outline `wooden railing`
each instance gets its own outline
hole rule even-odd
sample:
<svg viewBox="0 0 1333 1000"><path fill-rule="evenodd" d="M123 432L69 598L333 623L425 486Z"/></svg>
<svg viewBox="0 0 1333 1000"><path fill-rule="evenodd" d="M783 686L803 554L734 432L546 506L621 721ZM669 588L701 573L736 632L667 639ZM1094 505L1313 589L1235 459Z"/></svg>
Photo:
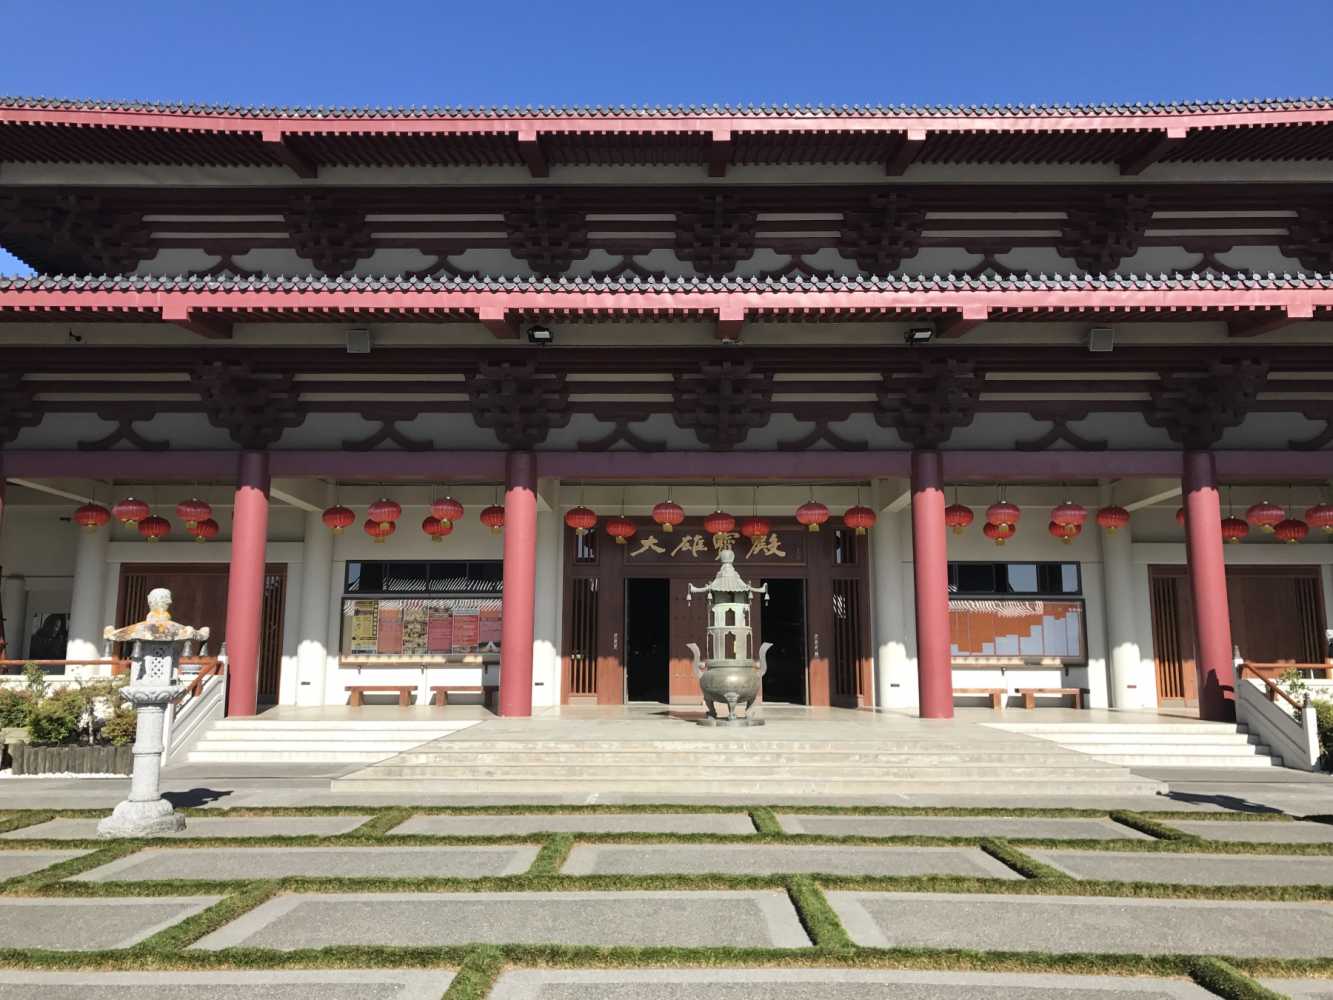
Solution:
<svg viewBox="0 0 1333 1000"><path fill-rule="evenodd" d="M1333 675L1333 664L1325 662L1321 663L1270 662L1258 662L1244 661L1244 667L1257 676L1273 678L1293 670L1300 672L1307 671L1322 675L1324 679L1330 679Z"/></svg>
<svg viewBox="0 0 1333 1000"><path fill-rule="evenodd" d="M87 667L110 666L112 676L127 674L130 668L129 659L105 658L84 660L24 659L0 659L0 674L7 675L20 674L27 665L31 664L40 667L62 667L62 673L67 674L69 667ZM198 665L200 669L199 674L193 681L188 692L193 696L198 694L199 688L207 677L219 672L219 659L215 657L185 657L180 660L181 665Z"/></svg>
<svg viewBox="0 0 1333 1000"><path fill-rule="evenodd" d="M200 694L205 683L210 676L222 674L222 661L217 657L192 657L182 659L181 664L198 664L200 669L186 689L185 694L191 698L197 698Z"/></svg>
<svg viewBox="0 0 1333 1000"><path fill-rule="evenodd" d="M1281 664L1252 664L1244 661L1239 668L1240 679L1244 678L1247 672L1251 674L1263 683L1269 701L1273 702L1279 697L1293 709L1299 711L1303 709L1310 698L1307 692L1304 701L1298 702L1280 687L1272 678L1273 668L1280 668L1276 673L1283 673L1291 669L1330 669L1325 665Z"/></svg>

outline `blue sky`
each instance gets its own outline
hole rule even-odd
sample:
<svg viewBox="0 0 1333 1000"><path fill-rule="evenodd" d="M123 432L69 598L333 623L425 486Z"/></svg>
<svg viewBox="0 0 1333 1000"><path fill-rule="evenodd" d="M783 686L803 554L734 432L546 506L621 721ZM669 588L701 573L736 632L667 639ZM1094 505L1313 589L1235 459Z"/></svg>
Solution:
<svg viewBox="0 0 1333 1000"><path fill-rule="evenodd" d="M109 3L104 0L0 0L0 94L224 103L326 105L471 105L605 103L1033 103L1333 95L1333 65L1325 50L1333 31L1332 0L1121 0L1107 4L1021 0L1017 2L903 3L898 0L826 3L677 0L672 4L553 2L378 4L332 0L300 3L242 0L213 4L155 0ZM0 251L0 274L17 266Z"/></svg>

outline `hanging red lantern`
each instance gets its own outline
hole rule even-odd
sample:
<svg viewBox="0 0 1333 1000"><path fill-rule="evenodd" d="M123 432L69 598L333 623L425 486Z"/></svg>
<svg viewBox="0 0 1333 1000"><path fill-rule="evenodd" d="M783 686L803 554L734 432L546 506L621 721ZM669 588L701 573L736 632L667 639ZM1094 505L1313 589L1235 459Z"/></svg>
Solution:
<svg viewBox="0 0 1333 1000"><path fill-rule="evenodd" d="M1008 534L1012 535L1021 516L1021 512L1017 505L1007 501L1000 501L989 506L986 512L986 521L991 524L1007 526L1010 530Z"/></svg>
<svg viewBox="0 0 1333 1000"><path fill-rule="evenodd" d="M461 520L465 514L463 504L449 496L434 500L431 506L431 515L437 519L452 524Z"/></svg>
<svg viewBox="0 0 1333 1000"><path fill-rule="evenodd" d="M117 502L112 508L112 515L123 524L129 525L138 523L151 514L150 507L146 502L133 497L128 497Z"/></svg>
<svg viewBox="0 0 1333 1000"><path fill-rule="evenodd" d="M727 534L733 532L736 527L736 519L731 515L721 510L717 510L705 518L703 525L705 533L713 536Z"/></svg>
<svg viewBox="0 0 1333 1000"><path fill-rule="evenodd" d="M1267 533L1274 533L1276 526L1286 518L1286 513L1283 508L1266 500L1264 500L1251 506L1246 512L1245 517L1249 524Z"/></svg>
<svg viewBox="0 0 1333 1000"><path fill-rule="evenodd" d="M376 543L382 543L396 531L396 524L392 521L376 521L368 519L363 523L363 530Z"/></svg>
<svg viewBox="0 0 1333 1000"><path fill-rule="evenodd" d="M1086 520L1087 510L1083 505L1066 501L1052 510L1051 523L1063 526L1075 526L1081 529Z"/></svg>
<svg viewBox="0 0 1333 1000"><path fill-rule="evenodd" d="M1277 539L1288 544L1294 544L1302 541L1308 536L1309 528L1306 522L1298 519L1286 518L1278 523L1273 530Z"/></svg>
<svg viewBox="0 0 1333 1000"><path fill-rule="evenodd" d="M848 509L843 516L843 522L846 527L853 530L858 535L865 535L869 529L874 527L877 520L877 516L873 509L859 504Z"/></svg>
<svg viewBox="0 0 1333 1000"><path fill-rule="evenodd" d="M322 514L323 523L336 535L340 534L348 527L355 523L357 515L350 509L340 505L328 507Z"/></svg>
<svg viewBox="0 0 1333 1000"><path fill-rule="evenodd" d="M1074 538L1078 537L1082 530L1082 525L1069 523L1061 524L1053 520L1048 523L1048 531L1053 537L1058 538L1063 544L1070 544Z"/></svg>
<svg viewBox="0 0 1333 1000"><path fill-rule="evenodd" d="M958 503L954 503L945 508L945 524L957 535L961 535L974 522L974 513L970 507Z"/></svg>
<svg viewBox="0 0 1333 1000"><path fill-rule="evenodd" d="M1248 535L1250 528L1245 520L1232 516L1223 519L1221 523L1221 533L1225 542L1232 544L1238 543Z"/></svg>
<svg viewBox="0 0 1333 1000"><path fill-rule="evenodd" d="M93 503L88 503L77 508L72 517L74 523L87 531L92 532L109 523L112 517L111 512L99 504Z"/></svg>
<svg viewBox="0 0 1333 1000"><path fill-rule="evenodd" d="M1303 518L1312 529L1320 529L1326 534L1333 534L1333 505L1321 503L1307 509Z"/></svg>
<svg viewBox="0 0 1333 1000"><path fill-rule="evenodd" d="M196 521L190 532L197 542L203 543L217 538L220 532L220 528L217 521L210 517Z"/></svg>
<svg viewBox="0 0 1333 1000"><path fill-rule="evenodd" d="M766 537L770 533L771 527L768 521L761 517L751 516L741 521L739 528L740 535L749 539Z"/></svg>
<svg viewBox="0 0 1333 1000"><path fill-rule="evenodd" d="M634 524L622 515L616 515L607 520L605 528L607 534L615 538L617 544L624 545L627 539L633 536L637 530Z"/></svg>
<svg viewBox="0 0 1333 1000"><path fill-rule="evenodd" d="M1113 534L1130 523L1131 515L1127 508L1115 505L1100 508L1096 515L1096 523L1109 534Z"/></svg>
<svg viewBox="0 0 1333 1000"><path fill-rule="evenodd" d="M983 533L986 538L993 541L998 546L1003 546L1008 538L1012 536L1013 530L1012 525L1003 525L988 521L983 527Z"/></svg>
<svg viewBox="0 0 1333 1000"><path fill-rule="evenodd" d="M806 526L809 531L817 532L820 526L829 519L829 511L826 505L814 499L810 499L796 510L795 517L799 523Z"/></svg>
<svg viewBox="0 0 1333 1000"><path fill-rule="evenodd" d="M383 523L391 523L397 521L401 515L402 511L401 505L390 499L381 498L370 505L368 512L368 517L372 522Z"/></svg>
<svg viewBox="0 0 1333 1000"><path fill-rule="evenodd" d="M176 505L176 512L178 517L184 524L187 529L192 529L195 523L212 517L212 508L208 503L197 498L193 498L181 502Z"/></svg>
<svg viewBox="0 0 1333 1000"><path fill-rule="evenodd" d="M138 521L138 531L148 542L153 543L166 536L170 530L170 523L164 518L153 515L145 517Z"/></svg>
<svg viewBox="0 0 1333 1000"><path fill-rule="evenodd" d="M438 543L453 531L453 523L439 518L433 515L429 515L423 519L421 526L423 531L434 542Z"/></svg>
<svg viewBox="0 0 1333 1000"><path fill-rule="evenodd" d="M674 527L682 523L685 517L685 512L681 506L668 499L658 503L653 507L651 517L662 529L666 533L673 533Z"/></svg>
<svg viewBox="0 0 1333 1000"><path fill-rule="evenodd" d="M576 506L567 512L564 519L567 526L575 530L577 535L582 536L595 527L598 519L594 511L584 506Z"/></svg>
<svg viewBox="0 0 1333 1000"><path fill-rule="evenodd" d="M497 505L490 505L482 510L479 516L482 524L490 528L492 534L501 534L505 521L505 511L503 506Z"/></svg>

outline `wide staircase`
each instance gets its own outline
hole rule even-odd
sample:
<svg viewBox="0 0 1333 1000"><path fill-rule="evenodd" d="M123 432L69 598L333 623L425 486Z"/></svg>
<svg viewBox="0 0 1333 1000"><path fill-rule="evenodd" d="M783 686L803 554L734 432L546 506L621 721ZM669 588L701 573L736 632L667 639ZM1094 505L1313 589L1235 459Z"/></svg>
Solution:
<svg viewBox="0 0 1333 1000"><path fill-rule="evenodd" d="M366 764L381 761L476 724L473 720L412 720L385 718L322 720L271 720L261 716L250 718L226 718L215 721L186 755L188 763L327 763Z"/></svg>
<svg viewBox="0 0 1333 1000"><path fill-rule="evenodd" d="M1181 720L1182 722L1128 723L996 723L991 728L1045 740L1105 763L1131 768L1268 768L1283 765L1282 758L1275 755L1241 724Z"/></svg>
<svg viewBox="0 0 1333 1000"><path fill-rule="evenodd" d="M332 781L333 791L424 794L559 795L630 794L638 797L710 795L855 797L906 794L950 794L994 796L1151 795L1165 788L1159 782L1131 774L1125 767L1103 762L1046 742L978 727L932 727L910 719L901 727L777 722L755 730L707 730L687 724L626 723L597 726L586 732L566 724L563 731L535 719L519 725L498 719L416 747Z"/></svg>

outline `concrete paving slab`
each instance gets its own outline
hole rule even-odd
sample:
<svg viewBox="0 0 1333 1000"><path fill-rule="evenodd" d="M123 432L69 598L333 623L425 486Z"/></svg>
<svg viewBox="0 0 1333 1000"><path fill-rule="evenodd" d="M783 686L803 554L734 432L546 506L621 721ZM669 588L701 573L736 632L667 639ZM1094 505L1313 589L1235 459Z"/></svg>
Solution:
<svg viewBox="0 0 1333 1000"><path fill-rule="evenodd" d="M412 817L392 830L391 834L410 834L440 836L513 836L544 832L559 833L642 833L755 834L755 828L747 813L643 813L621 814L552 814L474 815L420 815Z"/></svg>
<svg viewBox="0 0 1333 1000"><path fill-rule="evenodd" d="M1226 954L1242 957L1304 958L1325 956L1333 926L1333 907L1326 903L1049 897L961 894L834 892L827 897L854 942L862 946L963 948L979 950L1124 953L1131 954Z"/></svg>
<svg viewBox="0 0 1333 1000"><path fill-rule="evenodd" d="M0 881L29 874L90 852L79 850L0 850Z"/></svg>
<svg viewBox="0 0 1333 1000"><path fill-rule="evenodd" d="M205 972L107 972L55 973L26 970L19 972L0 971L0 1000L85 1000L92 995L103 1000L438 1000L453 979L453 973L445 970L417 971L393 970L338 970L311 971Z"/></svg>
<svg viewBox="0 0 1333 1000"><path fill-rule="evenodd" d="M506 972L498 981L489 1000L1066 1000L1205 1000L1214 996L1190 982L1178 980L1080 976L949 972L920 972L904 970L776 969L710 969L704 970L520 970Z"/></svg>
<svg viewBox="0 0 1333 1000"><path fill-rule="evenodd" d="M284 950L342 945L399 946L442 946L474 943L621 946L805 947L811 944L785 892L765 890L742 892L628 892L296 894L274 898L200 940L193 947L209 951L248 945Z"/></svg>
<svg viewBox="0 0 1333 1000"><path fill-rule="evenodd" d="M1011 879L1022 877L978 848L966 847L779 846L734 844L681 844L677 845L575 845L561 870L564 875L624 875L728 873L733 875L807 873L847 875L911 875L942 874Z"/></svg>
<svg viewBox="0 0 1333 1000"><path fill-rule="evenodd" d="M331 847L213 848L206 852L171 848L142 850L76 876L69 881L105 882L110 881L218 880L239 878L279 878L291 876L342 878L490 877L520 875L531 866L540 848L536 846L407 847L409 846L342 848Z"/></svg>
<svg viewBox="0 0 1333 1000"><path fill-rule="evenodd" d="M188 817L186 831L165 835L178 838L221 837L332 836L350 832L367 821L370 816L322 816ZM4 839L97 839L97 818L59 818L0 835Z"/></svg>
<svg viewBox="0 0 1333 1000"><path fill-rule="evenodd" d="M1028 848L1024 852L1078 879L1205 885L1309 885L1333 883L1333 857L1305 857L1274 855L1224 855L1056 850L1039 850Z"/></svg>
<svg viewBox="0 0 1333 1000"><path fill-rule="evenodd" d="M49 948L65 951L83 951L129 947L205 909L219 900L219 896L73 899L39 898L0 899L0 948L26 949Z"/></svg>
<svg viewBox="0 0 1333 1000"><path fill-rule="evenodd" d="M879 837L904 836L979 837L1073 839L1154 839L1108 818L1054 818L986 816L937 816L792 814L778 814L782 827L787 833L832 836L862 836Z"/></svg>
<svg viewBox="0 0 1333 1000"><path fill-rule="evenodd" d="M1261 984L1281 994L1292 997L1296 1000L1333 1000L1333 980L1302 980L1260 979Z"/></svg>
<svg viewBox="0 0 1333 1000"><path fill-rule="evenodd" d="M1249 821L1164 819L1158 821L1165 825L1189 834L1212 840L1232 842L1259 843L1333 843L1333 824L1317 823L1301 821L1271 821L1257 820Z"/></svg>

